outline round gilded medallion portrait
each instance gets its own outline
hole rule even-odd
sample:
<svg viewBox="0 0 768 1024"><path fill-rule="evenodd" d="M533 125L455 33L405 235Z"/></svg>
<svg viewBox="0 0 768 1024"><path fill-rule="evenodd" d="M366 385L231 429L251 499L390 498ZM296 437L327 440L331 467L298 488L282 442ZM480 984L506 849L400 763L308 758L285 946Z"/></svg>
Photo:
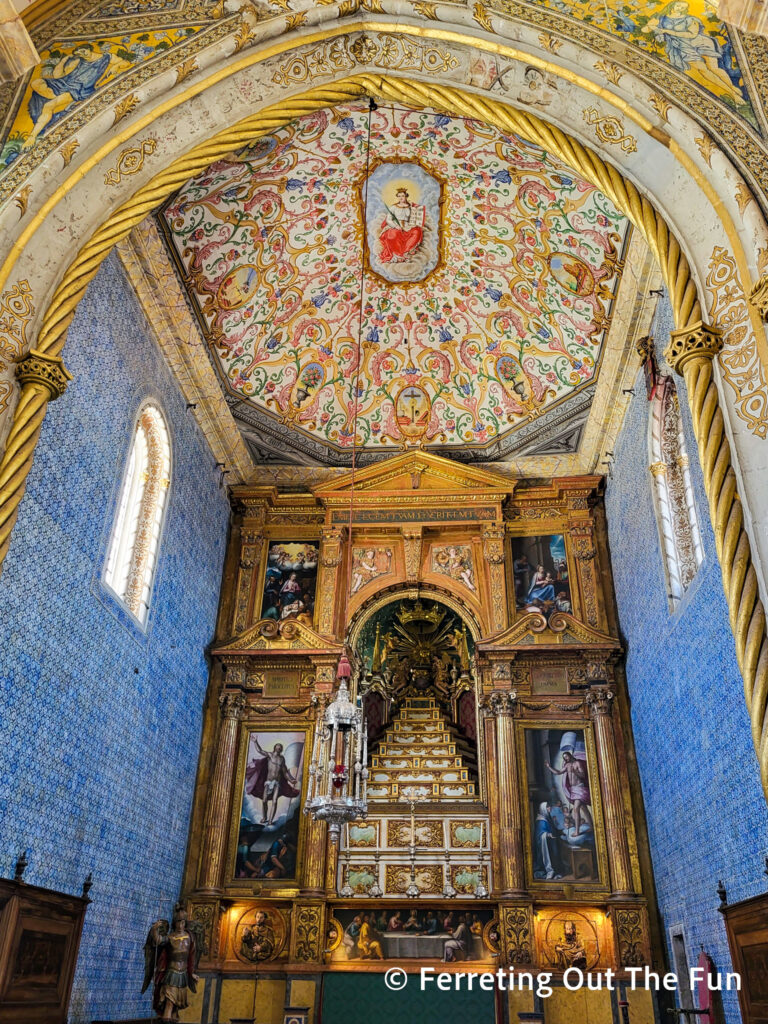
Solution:
<svg viewBox="0 0 768 1024"><path fill-rule="evenodd" d="M557 252L548 256L548 262L551 273L561 287L573 294L583 297L593 294L595 287L595 279L591 269L581 258L569 253Z"/></svg>
<svg viewBox="0 0 768 1024"><path fill-rule="evenodd" d="M223 309L230 310L243 306L254 294L258 286L259 280L257 268L250 264L244 264L229 271L219 286L217 294L218 305Z"/></svg>

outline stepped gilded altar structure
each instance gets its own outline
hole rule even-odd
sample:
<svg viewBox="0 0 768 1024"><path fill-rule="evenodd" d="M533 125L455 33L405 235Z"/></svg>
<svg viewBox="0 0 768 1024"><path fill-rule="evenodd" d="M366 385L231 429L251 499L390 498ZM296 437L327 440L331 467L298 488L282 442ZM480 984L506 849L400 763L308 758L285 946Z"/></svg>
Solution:
<svg viewBox="0 0 768 1024"><path fill-rule="evenodd" d="M600 477L574 477L528 483L416 451L365 468L352 475L326 471L310 492L264 484L238 488L216 640L185 877L188 911L203 927L202 983L186 1018L204 1023L238 1017L281 1021L282 1005L318 1007L324 975L380 972L394 963L414 972L429 962L449 971L510 968L562 977L566 969L627 971L653 963L651 950L661 946L650 898L652 884L634 758L605 534ZM368 815L343 828L338 845L330 841L326 824L302 812L317 722L335 693L338 662L345 652L352 663L351 696L364 711L367 733ZM640 990L628 994L639 1020L654 1021L653 995ZM531 992L509 992L509 1011L533 1009Z"/></svg>

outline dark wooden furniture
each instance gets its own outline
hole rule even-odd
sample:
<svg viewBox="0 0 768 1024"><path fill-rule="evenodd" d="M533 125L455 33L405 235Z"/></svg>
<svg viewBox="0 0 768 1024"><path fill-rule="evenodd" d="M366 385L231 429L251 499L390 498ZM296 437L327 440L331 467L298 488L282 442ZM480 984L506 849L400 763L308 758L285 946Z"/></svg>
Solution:
<svg viewBox="0 0 768 1024"><path fill-rule="evenodd" d="M722 904L720 909L725 921L734 971L741 975L741 989L739 993L740 1007L744 1024L768 1024L768 893L733 904Z"/></svg>
<svg viewBox="0 0 768 1024"><path fill-rule="evenodd" d="M20 878L14 880L0 879L0 1024L66 1024L72 985L85 914L90 901L87 897L88 882L82 897L73 896L25 884Z"/></svg>

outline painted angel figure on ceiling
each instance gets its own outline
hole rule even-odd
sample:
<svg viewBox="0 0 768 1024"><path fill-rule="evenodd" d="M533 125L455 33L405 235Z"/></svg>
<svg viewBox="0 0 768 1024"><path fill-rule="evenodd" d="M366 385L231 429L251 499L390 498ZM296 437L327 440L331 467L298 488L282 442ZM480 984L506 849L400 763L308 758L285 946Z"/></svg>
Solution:
<svg viewBox="0 0 768 1024"><path fill-rule="evenodd" d="M396 202L391 206L386 206L386 213L382 221L379 238L381 249L379 258L384 263L394 263L406 262L419 248L423 240L426 217L426 206L411 202L408 189L400 186L396 192Z"/></svg>
<svg viewBox="0 0 768 1024"><path fill-rule="evenodd" d="M161 1021L179 1021L179 1011L189 1006L188 991L195 993L198 978L196 972L204 941L201 926L196 922L188 921L186 909L176 903L170 928L167 920L157 920L151 927L144 946L145 972L142 995L153 981L153 1007Z"/></svg>

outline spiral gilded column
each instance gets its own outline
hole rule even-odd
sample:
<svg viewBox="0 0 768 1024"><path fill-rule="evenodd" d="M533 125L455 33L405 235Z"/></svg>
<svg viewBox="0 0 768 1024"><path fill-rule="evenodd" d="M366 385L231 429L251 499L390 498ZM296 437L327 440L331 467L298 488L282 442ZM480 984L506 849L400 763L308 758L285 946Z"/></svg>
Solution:
<svg viewBox="0 0 768 1024"><path fill-rule="evenodd" d="M12 530L16 520L19 502L24 492L35 449L49 401L54 400L63 394L72 376L66 369L61 358L33 349L17 364L16 375L21 391L0 467L0 568L8 549Z"/></svg>
<svg viewBox="0 0 768 1024"><path fill-rule="evenodd" d="M741 671L754 744L758 756L764 793L768 800L768 642L764 607L759 594L757 575L752 558L750 542L744 526L744 516L731 457L730 445L726 435L719 394L713 372L713 360L722 348L723 340L719 330L699 322L693 326L673 331L665 357L674 370L684 377L699 453L732 630L734 635L737 659Z"/></svg>
<svg viewBox="0 0 768 1024"><path fill-rule="evenodd" d="M232 786L235 765L239 723L245 712L246 700L242 693L225 693L220 696L219 702L222 721L219 734L213 773L209 789L203 834L203 840L198 873L198 892L213 893L221 891L223 877Z"/></svg>

